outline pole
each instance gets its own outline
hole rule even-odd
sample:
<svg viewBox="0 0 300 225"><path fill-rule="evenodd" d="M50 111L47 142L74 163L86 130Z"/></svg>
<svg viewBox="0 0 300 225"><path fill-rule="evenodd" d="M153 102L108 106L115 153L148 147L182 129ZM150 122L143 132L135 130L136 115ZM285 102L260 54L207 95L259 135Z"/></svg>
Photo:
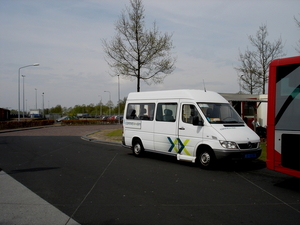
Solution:
<svg viewBox="0 0 300 225"><path fill-rule="evenodd" d="M110 91L105 91L103 92L108 92L109 94L109 99L111 105L111 95ZM109 116L111 116L111 108L109 104Z"/></svg>
<svg viewBox="0 0 300 225"><path fill-rule="evenodd" d="M23 79L23 120L25 118L24 114L25 108L24 103L25 105L25 92L24 85L25 75L22 75Z"/></svg>
<svg viewBox="0 0 300 225"><path fill-rule="evenodd" d="M37 89L35 87L35 93L36 91L35 97L36 95L35 101L36 99L35 109L37 109Z"/></svg>
<svg viewBox="0 0 300 225"><path fill-rule="evenodd" d="M100 108L98 109L100 110L99 113L99 117L101 120L102 112L102 99L101 95L98 95L99 98L100 96L100 100L99 104Z"/></svg>
<svg viewBox="0 0 300 225"><path fill-rule="evenodd" d="M43 116L43 120L45 118L44 107L44 91L42 94L43 99L42 97L43 101L42 102L43 104L42 103Z"/></svg>
<svg viewBox="0 0 300 225"><path fill-rule="evenodd" d="M18 121L20 121L20 71L23 67L24 68L32 66L39 66L39 63L35 63L35 64L24 66L19 68L18 71Z"/></svg>
<svg viewBox="0 0 300 225"><path fill-rule="evenodd" d="M120 125L120 85L119 76L121 75L118 75L118 122Z"/></svg>
<svg viewBox="0 0 300 225"><path fill-rule="evenodd" d="M20 71L22 67L18 69L18 121L20 121Z"/></svg>

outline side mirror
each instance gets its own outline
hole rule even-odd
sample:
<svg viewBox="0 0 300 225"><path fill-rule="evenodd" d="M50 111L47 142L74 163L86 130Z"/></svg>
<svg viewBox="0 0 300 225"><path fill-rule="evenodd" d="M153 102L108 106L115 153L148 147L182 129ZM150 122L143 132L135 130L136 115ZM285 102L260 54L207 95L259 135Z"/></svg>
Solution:
<svg viewBox="0 0 300 225"><path fill-rule="evenodd" d="M196 126L203 126L204 124L202 120L201 119L200 121L198 116L194 116L193 119L193 125Z"/></svg>
<svg viewBox="0 0 300 225"><path fill-rule="evenodd" d="M204 126L204 124L203 120L200 120L199 122L199 126Z"/></svg>

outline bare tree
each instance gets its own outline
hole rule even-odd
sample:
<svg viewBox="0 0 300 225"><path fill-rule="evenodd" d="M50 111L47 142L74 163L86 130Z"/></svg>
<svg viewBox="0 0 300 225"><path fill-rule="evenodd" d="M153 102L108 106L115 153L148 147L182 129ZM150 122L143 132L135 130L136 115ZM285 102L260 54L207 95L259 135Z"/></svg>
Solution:
<svg viewBox="0 0 300 225"><path fill-rule="evenodd" d="M131 7L126 7L116 24L115 28L117 33L111 41L102 40L104 51L106 55L106 60L113 72L111 76L121 75L125 78L132 80L137 79L137 91L140 92L140 80L144 81L149 85L153 83L161 83L167 75L171 74L175 68L174 65L176 61L176 58L172 57L170 51L174 48L171 40L172 36L166 33L162 34L159 32L155 22L153 24L153 28L149 30L145 29L144 12L144 8L141 0L130 0Z"/></svg>
<svg viewBox="0 0 300 225"><path fill-rule="evenodd" d="M252 89L251 86L256 87L259 86L258 93L265 94L265 86L268 81L268 71L270 62L275 59L284 56L283 50L283 46L281 38L280 38L272 43L266 39L268 35L267 29L267 25L261 25L255 36L251 35L248 37L252 46L255 47L253 51L248 50L243 54L239 53L239 61L243 64L239 67L235 68L240 74L246 71L246 75L242 80L243 84L248 87L249 90L253 90ZM251 77L255 79L246 82L244 78ZM255 86L252 82L256 82ZM246 84L252 84L250 86Z"/></svg>
<svg viewBox="0 0 300 225"><path fill-rule="evenodd" d="M240 68L238 69L239 71L238 77L240 84L241 88L250 94L259 93L261 85L261 82L259 78L256 74L257 74L257 66L254 60L253 59L252 52L248 50L244 53L245 54L240 53L239 57L242 64Z"/></svg>
<svg viewBox="0 0 300 225"><path fill-rule="evenodd" d="M295 48L298 53L300 54L300 40L299 38L297 45L298 47ZM296 23L296 24L298 27L299 29L300 27L300 21L296 19L298 18L294 17L294 19Z"/></svg>

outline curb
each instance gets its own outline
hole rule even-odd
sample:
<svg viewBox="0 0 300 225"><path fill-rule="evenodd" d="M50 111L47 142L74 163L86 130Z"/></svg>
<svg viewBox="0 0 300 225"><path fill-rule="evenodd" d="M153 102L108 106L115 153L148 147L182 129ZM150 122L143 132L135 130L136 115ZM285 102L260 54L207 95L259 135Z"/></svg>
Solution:
<svg viewBox="0 0 300 225"><path fill-rule="evenodd" d="M46 128L48 127L42 126L40 127L35 127L21 128L12 129L6 130L0 130L0 133L6 133L20 131L30 130L35 129L39 129Z"/></svg>
<svg viewBox="0 0 300 225"><path fill-rule="evenodd" d="M82 139L86 141L94 142L98 143L97 142L103 143L114 144L122 146L122 143L107 141L100 140L96 139L90 138L87 136L89 135L96 132L101 131L99 130L92 132L88 134L81 136L81 140ZM0 130L0 133L6 133L19 131L23 131L35 129L39 129L48 128L49 126L54 126L52 125L47 126L35 127L22 128L19 128L7 130Z"/></svg>
<svg viewBox="0 0 300 225"><path fill-rule="evenodd" d="M96 142L103 143L114 144L122 146L122 143L107 141L100 140L96 139L90 138L87 136L93 133L98 132L96 131L91 133L90 133L83 136L81 136L81 140L82 139L86 141L93 142L98 143Z"/></svg>

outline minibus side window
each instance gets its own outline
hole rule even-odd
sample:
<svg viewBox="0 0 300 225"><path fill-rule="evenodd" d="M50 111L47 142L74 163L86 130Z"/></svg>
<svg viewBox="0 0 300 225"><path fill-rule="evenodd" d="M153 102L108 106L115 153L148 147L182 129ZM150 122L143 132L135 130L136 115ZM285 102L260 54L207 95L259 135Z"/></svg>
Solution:
<svg viewBox="0 0 300 225"><path fill-rule="evenodd" d="M158 103L157 107L156 118L157 121L174 122L176 121L177 105L177 103Z"/></svg>
<svg viewBox="0 0 300 225"><path fill-rule="evenodd" d="M126 115L126 119L130 119L147 120L153 120L154 116L155 104L153 103L129 103L127 109Z"/></svg>
<svg viewBox="0 0 300 225"><path fill-rule="evenodd" d="M196 117L198 117L198 120L202 120L201 119L200 115L198 111L194 105L186 104L185 103L182 107L182 120L184 123L188 123L193 124L193 119Z"/></svg>

